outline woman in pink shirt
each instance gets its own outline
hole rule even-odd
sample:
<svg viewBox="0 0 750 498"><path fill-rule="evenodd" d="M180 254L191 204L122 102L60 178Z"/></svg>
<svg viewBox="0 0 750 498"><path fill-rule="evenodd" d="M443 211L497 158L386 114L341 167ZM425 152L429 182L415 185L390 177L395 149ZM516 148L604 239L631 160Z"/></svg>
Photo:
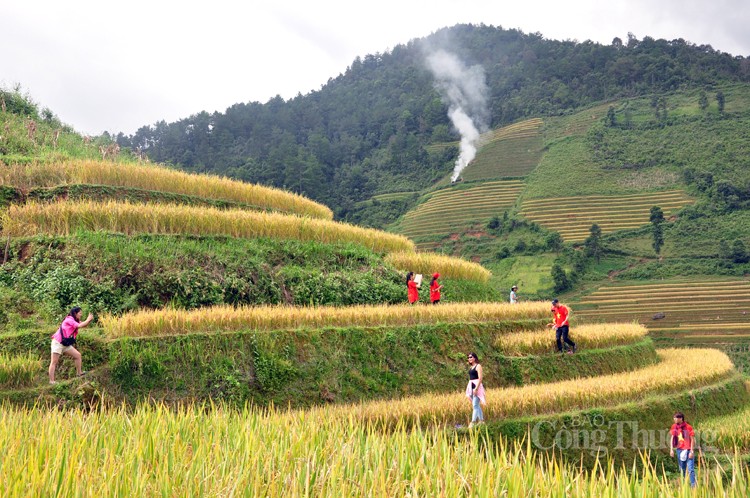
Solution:
<svg viewBox="0 0 750 498"><path fill-rule="evenodd" d="M55 371L61 354L66 354L74 359L77 375L81 376L85 374L82 370L82 358L80 353L74 347L79 328L86 327L93 319L93 315L90 313L85 321L81 322L82 311L80 307L74 307L62 323L59 329L52 335L51 346L51 362L49 368L49 380L50 384L55 384ZM72 343L67 345L68 341Z"/></svg>

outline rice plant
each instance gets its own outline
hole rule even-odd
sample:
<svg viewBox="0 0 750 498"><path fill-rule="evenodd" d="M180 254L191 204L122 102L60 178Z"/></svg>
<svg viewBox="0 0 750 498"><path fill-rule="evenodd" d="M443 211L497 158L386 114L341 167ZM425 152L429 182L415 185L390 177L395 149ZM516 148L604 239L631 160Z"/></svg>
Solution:
<svg viewBox="0 0 750 498"><path fill-rule="evenodd" d="M640 324L628 323L620 324L597 324L576 326L573 330L572 335L578 347L586 350L604 348L633 343L646 337L648 330ZM550 352L554 345L554 332L549 329L543 330L499 335L494 345L506 355L515 356L541 354Z"/></svg>
<svg viewBox="0 0 750 498"><path fill-rule="evenodd" d="M165 309L136 311L119 316L104 316L99 319L109 337L133 337L186 334L200 332L224 332L240 330L256 330L263 331L306 328L362 326L366 327L403 326L444 322L463 323L511 320L541 319L549 317L549 304L540 302L527 302L514 305L506 303L446 303L439 306L407 305L367 305L340 307L330 306L308 307L270 306L245 307L217 306L193 310Z"/></svg>
<svg viewBox="0 0 750 498"><path fill-rule="evenodd" d="M0 436L3 497L46 496L368 496L579 496L592 498L645 496L674 497L746 497L750 491L750 472L737 458L725 466L698 471L699 486L693 492L642 459L642 470L631 473L629 468L619 468L607 461L589 471L561 461L554 455L537 453L529 442L491 442L478 431L460 440L455 433L433 427L408 429L401 424L386 432L348 416L332 416L327 411L263 412L252 408L236 411L220 406L195 406L177 410L146 404L131 410L123 407L89 413L57 409L0 407Z"/></svg>
<svg viewBox="0 0 750 498"><path fill-rule="evenodd" d="M434 253L397 252L388 254L385 260L397 268L406 271L412 271L423 274L427 277L436 272L441 274L441 276L451 278L473 280L483 282L487 282L491 275L490 271L478 264L455 257L439 255Z"/></svg>
<svg viewBox="0 0 750 498"><path fill-rule="evenodd" d="M5 387L21 387L31 384L35 375L42 371L41 360L30 353L23 355L10 355L2 353L0 356L0 386Z"/></svg>
<svg viewBox="0 0 750 498"><path fill-rule="evenodd" d="M332 221L276 213L258 212L235 209L223 210L215 208L165 204L133 204L125 202L84 202L30 203L19 205L11 205L2 220L3 233L10 236L28 236L36 234L68 235L80 230L118 232L128 234L145 233L160 234L221 235L239 238L268 238L291 239L328 243L351 242L361 244L376 252L414 251L414 244L404 236Z"/></svg>
<svg viewBox="0 0 750 498"><path fill-rule="evenodd" d="M132 163L86 160L22 164L13 164L3 167L0 171L0 185L9 185L26 189L37 187L51 187L68 184L93 184L132 187L216 199L232 201L302 215L331 220L333 216L331 209L300 195L278 189L247 183L213 175L192 174L156 165L141 165Z"/></svg>

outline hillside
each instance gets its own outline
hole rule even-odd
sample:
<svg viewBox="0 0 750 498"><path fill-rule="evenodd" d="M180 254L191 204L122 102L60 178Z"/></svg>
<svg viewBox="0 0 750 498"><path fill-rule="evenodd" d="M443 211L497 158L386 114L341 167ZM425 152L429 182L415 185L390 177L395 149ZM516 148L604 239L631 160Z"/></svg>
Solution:
<svg viewBox="0 0 750 498"><path fill-rule="evenodd" d="M722 268L735 278L712 279L710 291L695 292L714 263L703 253L717 232L709 230L686 248L665 244L662 260L649 253L647 231L626 224L606 227L612 232L584 245L544 217L534 223L531 207L552 199L544 211L574 209L559 196L560 188L594 214L618 212L640 224L650 200L665 204L664 239L672 244L682 220L702 220L720 230L744 213L743 176L691 158L689 175L672 152L633 169L643 175L621 182L646 143L627 135L656 128L687 145L694 139L682 136L699 119L703 130L739 134L737 142L721 150L741 162L742 132L724 124L744 118L743 106L678 115L692 105L690 95L674 94L675 109L662 119L628 111L643 101L620 101L612 119L603 122L591 109L559 118L536 118L491 131L464 181L449 185L442 174L427 188L364 200L365 210L398 201L415 208L399 222L420 244L402 235L334 221L330 209L301 195L210 175L187 174L122 153L93 159L84 138L67 131L78 149L67 151L29 134L16 136L10 152L0 155L2 239L6 241L0 277L0 416L6 423L0 438L6 456L4 489L9 496L183 494L201 496L244 493L276 495L459 495L570 494L611 495L621 489L664 497L684 490L673 478L678 468L663 445L640 436L660 433L679 409L714 438L703 448L707 463L699 469L700 495L746 496L750 387L741 370L747 367L746 351L662 348L687 325L700 330L702 313L723 315L710 325L745 330L737 305L747 293L737 243L726 245ZM549 301L531 301L523 280L521 304L499 303L509 279L532 275L539 295L549 292L550 266L569 268L576 348L558 353L548 329ZM77 377L70 358L63 360L53 384L48 382L50 334L74 303L96 314L96 322L78 336L87 375ZM444 299L437 305L412 304L405 304L405 271L440 272ZM469 424L471 410L466 396L467 352L480 359L488 394L480 424ZM693 281L628 283L655 266L667 273L684 268L684 259L696 265ZM667 310L659 336L637 322L653 305ZM3 110L0 120L16 130L41 116ZM685 309L679 301L687 296L722 302ZM467 258L416 250L426 245ZM737 85L725 91L739 97L746 89ZM619 428L637 422L638 431L623 433ZM572 217L580 226L597 217ZM472 260L489 261L494 274ZM609 316L626 323L600 323Z"/></svg>
<svg viewBox="0 0 750 498"><path fill-rule="evenodd" d="M610 45L546 39L540 35L483 25L457 25L380 53L356 58L343 74L331 78L320 90L285 101L278 97L265 102L238 103L219 113L200 112L172 123L161 122L144 126L131 136L117 135L120 146L144 152L152 161L172 163L190 171L207 172L291 190L330 206L339 219L362 220L362 202L377 194L425 190L450 173L458 151L456 145L459 138L447 116L448 105L442 100L425 62L427 54L442 49L454 54L468 66L482 65L487 83L486 125L494 131L528 120L565 115L604 101L750 81L750 66L744 57L727 54L684 40L657 40L650 37L614 39ZM488 146L509 162L501 176L525 176L537 161L542 141L538 135L520 133L515 140L492 141ZM463 177L468 181L484 178L481 157L475 168ZM409 207L394 202L389 222Z"/></svg>

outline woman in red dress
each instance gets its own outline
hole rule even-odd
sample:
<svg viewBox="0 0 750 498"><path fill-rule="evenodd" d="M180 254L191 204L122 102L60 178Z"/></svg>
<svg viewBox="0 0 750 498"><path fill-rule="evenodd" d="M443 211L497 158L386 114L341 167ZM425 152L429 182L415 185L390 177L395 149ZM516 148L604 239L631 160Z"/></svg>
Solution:
<svg viewBox="0 0 750 498"><path fill-rule="evenodd" d="M407 285L407 295L409 303L413 304L418 301L419 297L418 291L419 287L414 280L414 273L410 271L407 275L406 281Z"/></svg>
<svg viewBox="0 0 750 498"><path fill-rule="evenodd" d="M438 283L438 279L441 275L438 273L434 273L432 280L430 284L430 299L432 304L439 304L441 297L441 291L443 286Z"/></svg>

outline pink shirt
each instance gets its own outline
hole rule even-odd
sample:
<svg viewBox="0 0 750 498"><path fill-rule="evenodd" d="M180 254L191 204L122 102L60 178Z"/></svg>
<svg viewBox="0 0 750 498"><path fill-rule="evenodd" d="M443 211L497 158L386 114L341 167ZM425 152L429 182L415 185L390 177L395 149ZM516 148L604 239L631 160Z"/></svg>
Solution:
<svg viewBox="0 0 750 498"><path fill-rule="evenodd" d="M71 337L71 336L76 337L78 333L78 328L80 324L71 316L67 316L62 323L59 330L52 335L52 339L58 342L62 343L62 338L60 333L61 329L66 338Z"/></svg>

